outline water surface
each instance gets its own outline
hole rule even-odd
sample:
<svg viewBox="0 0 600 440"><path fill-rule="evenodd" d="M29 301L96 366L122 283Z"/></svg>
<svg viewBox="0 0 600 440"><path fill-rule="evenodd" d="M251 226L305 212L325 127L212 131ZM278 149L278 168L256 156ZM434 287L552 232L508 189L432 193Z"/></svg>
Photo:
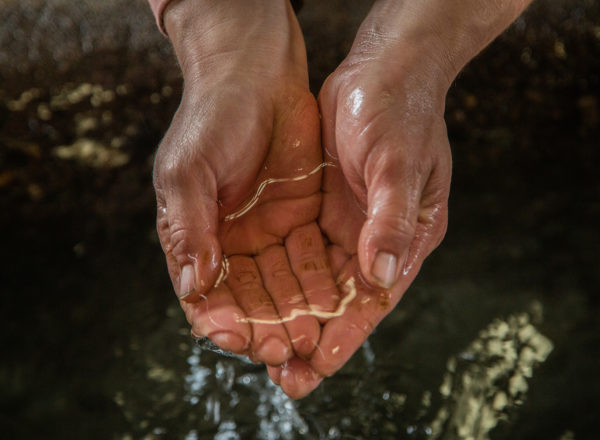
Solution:
<svg viewBox="0 0 600 440"><path fill-rule="evenodd" d="M448 97L447 119L455 163L448 236L429 260L400 304L342 370L302 401L291 401L268 381L262 367L201 350L195 345L172 291L154 229L154 200L151 185L152 154L177 105L182 84L167 43L156 31L143 2L75 2L54 0L0 3L0 223L5 233L2 242L0 425L3 438L194 439L467 439L595 439L600 390L599 264L600 184L599 173L600 7L592 1L559 1L535 6L459 76ZM366 5L341 8L335 14L316 1L307 1L301 17L312 62L311 80L315 89L346 51Z"/></svg>

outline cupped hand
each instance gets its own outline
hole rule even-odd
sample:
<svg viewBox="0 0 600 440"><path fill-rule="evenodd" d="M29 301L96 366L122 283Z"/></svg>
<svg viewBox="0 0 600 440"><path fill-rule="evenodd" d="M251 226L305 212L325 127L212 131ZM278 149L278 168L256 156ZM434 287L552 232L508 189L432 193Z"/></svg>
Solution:
<svg viewBox="0 0 600 440"><path fill-rule="evenodd" d="M324 160L335 165L324 170L323 195L319 224L328 241L327 251L343 304L337 315L324 324L318 348L309 361L296 359L280 369L270 369L271 376L295 397L303 396L316 387L323 377L330 376L343 366L385 316L393 309L417 274L424 260L442 240L447 227L447 205L451 174L451 156L443 115L446 77L435 69L435 63L423 59L423 54L403 51L386 52L386 45L358 41L349 56L326 81L319 96Z"/></svg>
<svg viewBox="0 0 600 440"><path fill-rule="evenodd" d="M450 168L450 156L443 115L443 93L425 63L416 63L410 56L390 62L385 53L352 53L327 81L320 94L321 128L316 103L308 89L305 54L301 34L289 5L277 1L269 8L263 3L238 0L234 6L217 1L209 11L202 10L207 3L178 2L167 13L166 24L184 73L185 87L181 105L157 153L154 179L158 204L158 230L173 283L194 335L207 336L222 348L267 363L270 376L292 397L302 397L342 366L401 297L424 260L445 234ZM230 7L243 17L238 29L229 14L218 15ZM210 32L196 33L194 14L203 15L203 24ZM334 166L325 168L322 185L320 127L326 161ZM258 26L247 17L263 6ZM207 11L218 17L207 26ZM285 20L276 14L282 6Z"/></svg>
<svg viewBox="0 0 600 440"><path fill-rule="evenodd" d="M187 19L205 5L194 2L178 2L166 14L166 24L184 73L185 85L181 104L156 155L154 179L158 205L157 226L172 281L194 335L207 336L223 349L243 354L270 365L280 365L295 356L309 357L321 337L319 320L308 312L310 308L333 309L337 298L322 241L313 240L321 201L321 165L320 131L317 102L309 90L304 45L300 31L289 6L280 1L270 6L245 0L234 6L218 2L208 11L202 11L203 28L211 28L211 33L195 35L195 21ZM225 13L208 26L206 13L218 13L222 8ZM240 28L236 27L231 14L240 14ZM252 13L259 17L260 25L252 22ZM225 33L218 38L214 32Z"/></svg>

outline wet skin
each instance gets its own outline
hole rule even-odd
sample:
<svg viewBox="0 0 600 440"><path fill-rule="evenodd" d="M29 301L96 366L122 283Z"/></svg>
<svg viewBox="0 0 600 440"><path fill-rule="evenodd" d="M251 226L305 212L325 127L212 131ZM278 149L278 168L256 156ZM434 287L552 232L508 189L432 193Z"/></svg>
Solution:
<svg viewBox="0 0 600 440"><path fill-rule="evenodd" d="M281 182L266 188L257 203L245 215L232 219L227 218L245 205L263 181L307 174L322 162L317 102L309 90L303 42L292 13L282 6L282 13L289 16L293 31L287 30L279 39L281 47L270 47L260 57L244 52L239 53L239 61L223 67L215 74L184 66L185 88L182 102L157 153L154 178L158 204L157 227L173 283L194 335L207 336L223 349L248 355L254 360L280 366L294 355L310 356L320 338L320 325L316 318L307 314L285 323L274 322L294 309L308 309L311 302L328 304L330 300L306 295L302 287L319 281L301 268L308 263L303 246L296 244L294 230L317 221L321 199L321 171L297 182ZM166 25L174 39L179 30L170 25L170 18L186 12L180 4L170 9ZM223 266L223 255L227 256L228 274L215 288ZM189 59L188 47L175 47L180 59ZM325 257L314 254L315 261L325 261Z"/></svg>
<svg viewBox="0 0 600 440"><path fill-rule="evenodd" d="M344 286L344 280L355 279L356 296L342 316L336 317L324 324L318 350L309 361L295 360L279 368L269 368L269 374L290 396L299 397L307 394L319 384L323 377L332 375L348 360L377 325L396 305L417 274L424 260L443 238L447 225L447 205L451 174L451 155L443 116L445 96L452 81L464 65L518 16L528 4L529 0L514 0L499 4L474 0L465 2L433 0L415 3L381 0L376 2L360 28L349 55L326 81L319 96L324 157L338 166L326 168L322 187L323 195L319 224L329 243L328 249L334 275Z"/></svg>
<svg viewBox="0 0 600 440"><path fill-rule="evenodd" d="M392 310L415 277L427 255L441 242L446 229L451 160L443 115L445 94L455 73L490 39L487 33L474 46L471 40L449 39L456 46L433 45L412 28L418 9L407 16L399 2L378 1L360 29L350 54L323 85L318 104L308 89L306 57L301 33L289 4L278 1L240 1L172 2L164 20L184 74L185 85L182 103L157 153L154 179L158 204L157 227L175 289L194 335L207 336L222 348L267 364L269 375L290 397L301 398L344 365L378 323ZM255 205L241 216L235 216L250 203L264 181L305 176L267 186ZM436 52L440 47L457 55L450 60ZM318 171L323 160L334 165ZM493 35L494 27L479 23ZM406 35L396 31L408 26ZM195 25L202 18L202 31Z"/></svg>
<svg viewBox="0 0 600 440"><path fill-rule="evenodd" d="M322 118L322 144L325 160L336 165L325 168L322 187L323 197L319 220L321 231L327 239L327 252L342 299L349 293L342 291L348 280L353 280L357 293L342 315L324 322L318 349L309 361L297 359L280 368L269 368L269 374L290 396L304 396L320 383L321 379L333 374L346 363L379 323L396 305L417 274L424 260L442 240L447 226L447 203L451 172L451 157L443 116L443 95L424 92L418 85L423 77L423 70L411 72L409 65L391 63L384 54L351 53L344 63L329 77L321 91L319 102ZM393 271L390 278L386 279L385 264L382 276L378 276L377 255L382 252L394 256ZM426 112L415 112L414 105L426 108ZM382 58L374 62L375 55Z"/></svg>

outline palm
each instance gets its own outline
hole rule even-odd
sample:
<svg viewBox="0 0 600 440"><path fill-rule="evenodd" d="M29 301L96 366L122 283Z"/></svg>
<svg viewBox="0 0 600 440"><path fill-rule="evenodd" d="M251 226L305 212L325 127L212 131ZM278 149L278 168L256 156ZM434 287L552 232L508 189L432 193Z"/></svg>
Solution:
<svg viewBox="0 0 600 440"><path fill-rule="evenodd" d="M255 85L246 89L244 95L233 100L225 99L234 87L230 83L206 92L200 101L211 103L218 97L219 107L205 113L192 104L193 113L183 103L169 132L177 134L181 125L194 137L186 136L193 152L200 152L191 163L198 162L193 168L201 172L194 177L209 188L214 184L214 191L198 192L197 197L203 205L194 218L203 228L201 243L204 253L195 257L200 268L201 284L199 291L180 301L195 334L209 336L223 348L243 353L271 365L280 365L295 353L305 357L311 354L319 340L320 328L317 318L310 315L314 311L330 311L336 307L337 296L320 232L316 224L321 202L321 157L317 103L307 88L288 84L279 88L271 86L268 93ZM177 280L179 268L173 256L173 223L159 217L159 230L170 231L170 238L162 239L172 276ZM220 275L221 266L228 267L226 277ZM169 145L169 133L162 144Z"/></svg>
<svg viewBox="0 0 600 440"><path fill-rule="evenodd" d="M287 86L282 92L274 92L274 103L256 111L265 113L270 119L271 129L245 142L240 142L247 134L238 133L237 151L227 153L235 161L227 172L219 189L219 240L225 255L254 255L272 245L282 245L285 237L295 228L317 219L320 202L320 172L310 173L321 163L321 159L316 102L308 90ZM291 178L307 176L293 182L287 180ZM244 114L248 112L247 107L240 106ZM279 102L286 99L287 103Z"/></svg>

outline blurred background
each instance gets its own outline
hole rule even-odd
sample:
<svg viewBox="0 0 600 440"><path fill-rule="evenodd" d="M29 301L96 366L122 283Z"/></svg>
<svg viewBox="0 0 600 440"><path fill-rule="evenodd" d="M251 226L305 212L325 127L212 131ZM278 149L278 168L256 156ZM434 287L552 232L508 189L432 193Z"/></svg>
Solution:
<svg viewBox="0 0 600 440"><path fill-rule="evenodd" d="M127 439L549 439L564 440L597 438L600 403L600 232L600 4L593 0L538 1L460 74L449 92L446 114L454 161L449 230L444 243L430 258L400 304L342 370L307 398L294 403L268 382L262 368L204 350L194 344L173 293L154 228L154 199L151 181L152 155L178 104L182 81L167 40L158 33L146 1L4 0L0 2L0 304L0 437L8 439L48 438ZM307 40L311 85L315 92L348 51L357 27L370 5L370 1L307 0L299 16Z"/></svg>

